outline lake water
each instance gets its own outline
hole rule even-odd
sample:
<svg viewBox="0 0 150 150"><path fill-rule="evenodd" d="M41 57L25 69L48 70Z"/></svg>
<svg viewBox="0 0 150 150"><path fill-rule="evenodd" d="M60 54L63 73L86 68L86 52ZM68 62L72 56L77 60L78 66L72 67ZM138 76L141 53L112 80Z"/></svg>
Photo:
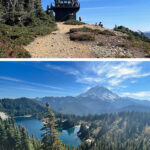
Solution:
<svg viewBox="0 0 150 150"><path fill-rule="evenodd" d="M21 123L21 125L26 128L30 136L32 136L33 135L36 139L36 137L40 139L41 139L41 137L42 131L40 131L41 127L42 129L43 123L35 118L29 118L21 117L17 117L19 118L15 118L15 120L18 127ZM61 133L60 138L64 144L71 146L77 147L80 143L81 145L81 141L77 135L78 130L79 132L79 127L75 127L77 128L73 128L66 130L62 130Z"/></svg>

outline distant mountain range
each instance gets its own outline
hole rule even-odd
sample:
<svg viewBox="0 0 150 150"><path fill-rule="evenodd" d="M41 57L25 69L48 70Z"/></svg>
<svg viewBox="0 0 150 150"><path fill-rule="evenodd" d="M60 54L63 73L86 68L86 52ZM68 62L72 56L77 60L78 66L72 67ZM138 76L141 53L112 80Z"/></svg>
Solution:
<svg viewBox="0 0 150 150"><path fill-rule="evenodd" d="M148 37L150 38L150 32L145 32L144 34Z"/></svg>
<svg viewBox="0 0 150 150"><path fill-rule="evenodd" d="M81 115L94 114L108 113L124 111L139 111L150 112L150 101L143 101L127 97L121 97L104 87L95 86L84 93L83 93L78 96L74 97L51 97L35 98L39 101L43 103L44 103L48 102L52 108L53 109L62 113L71 114Z"/></svg>

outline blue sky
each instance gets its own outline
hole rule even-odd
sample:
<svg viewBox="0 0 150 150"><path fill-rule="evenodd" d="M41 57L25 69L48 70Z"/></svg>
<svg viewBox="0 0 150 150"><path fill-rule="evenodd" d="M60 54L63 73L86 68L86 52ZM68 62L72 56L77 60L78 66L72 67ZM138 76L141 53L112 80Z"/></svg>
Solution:
<svg viewBox="0 0 150 150"><path fill-rule="evenodd" d="M98 62L0 62L0 97L2 98L6 97L10 98L23 97L28 97L35 98L33 97L54 96L75 96L87 90L92 87L97 85L106 87L121 96L137 98L143 100L143 99L150 100L150 62L112 62L100 61Z"/></svg>
<svg viewBox="0 0 150 150"><path fill-rule="evenodd" d="M81 9L78 14L78 18L80 16L82 16L84 22L95 24L97 22L102 21L105 27L109 28L113 28L115 25L115 24L119 25L123 25L128 27L134 30L149 31L150 31L150 11L149 7L150 5L150 1L148 0L80 0L81 5ZM46 8L46 6L52 2L54 2L54 0L43 0L43 7Z"/></svg>

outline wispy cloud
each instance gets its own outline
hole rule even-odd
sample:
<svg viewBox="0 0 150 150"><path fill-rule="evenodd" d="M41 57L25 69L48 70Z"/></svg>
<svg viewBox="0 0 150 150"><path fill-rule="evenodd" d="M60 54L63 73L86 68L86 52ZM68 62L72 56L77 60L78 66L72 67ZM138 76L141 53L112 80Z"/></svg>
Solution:
<svg viewBox="0 0 150 150"><path fill-rule="evenodd" d="M74 69L74 68L63 66L59 66L50 64L46 64L45 66L47 69L51 69L59 71L64 72L68 74L76 75L79 74L79 71Z"/></svg>
<svg viewBox="0 0 150 150"><path fill-rule="evenodd" d="M54 91L41 89L29 87L12 87L16 89L17 89L21 90L19 89L27 91L35 92L39 93L37 92L52 94L50 93L61 94L67 94L64 92L58 91Z"/></svg>
<svg viewBox="0 0 150 150"><path fill-rule="evenodd" d="M30 85L42 87L53 89L60 90L61 90L63 89L58 87L47 85L48 84L43 84L32 82L27 81L15 78L4 76L0 76L0 79L3 80L14 82L25 84Z"/></svg>
<svg viewBox="0 0 150 150"><path fill-rule="evenodd" d="M118 63L114 62L99 62L93 62L95 63L90 63L85 67L84 71L82 70L81 69L80 74L76 75L76 81L81 83L90 84L107 84L110 86L118 86L126 80L129 79L133 79L146 77L150 76L150 72L143 72L141 65L140 66L141 62L122 62Z"/></svg>
<svg viewBox="0 0 150 150"><path fill-rule="evenodd" d="M150 101L150 91L142 91L133 93L127 92L125 92L121 94L121 96L128 97L138 98L141 99L139 98L143 99L146 98L144 99L149 99Z"/></svg>

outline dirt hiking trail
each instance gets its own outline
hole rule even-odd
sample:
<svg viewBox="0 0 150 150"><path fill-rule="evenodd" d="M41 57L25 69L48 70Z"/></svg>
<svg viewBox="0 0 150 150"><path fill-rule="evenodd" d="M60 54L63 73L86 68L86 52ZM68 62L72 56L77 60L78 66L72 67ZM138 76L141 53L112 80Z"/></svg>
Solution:
<svg viewBox="0 0 150 150"><path fill-rule="evenodd" d="M71 28L79 28L84 26L88 26L92 27L89 25L65 25L62 23L57 23L57 26L58 30L48 35L36 38L32 43L25 47L26 50L31 54L32 58L87 58L92 57L89 46L88 47L87 43L82 43L78 42L70 41L69 35L67 35Z"/></svg>
<svg viewBox="0 0 150 150"><path fill-rule="evenodd" d="M125 57L128 58L143 58L145 57L145 53L142 49L131 47L129 48L125 48L122 46L125 41L123 38L121 38L124 34L120 32L118 32L111 30L110 31L115 33L116 36L110 36L100 35L96 38L95 42L85 41L87 42L71 41L68 32L69 32L71 28L81 28L85 26L89 28L96 29L98 29L102 31L104 30L108 30L110 29L101 28L98 26L91 25L87 24L81 25L66 25L62 23L57 23L57 26L58 30L48 35L44 36L37 37L34 41L27 46L23 47L30 53L32 58L119 58ZM104 43L104 46L98 46L99 41L100 42Z"/></svg>

